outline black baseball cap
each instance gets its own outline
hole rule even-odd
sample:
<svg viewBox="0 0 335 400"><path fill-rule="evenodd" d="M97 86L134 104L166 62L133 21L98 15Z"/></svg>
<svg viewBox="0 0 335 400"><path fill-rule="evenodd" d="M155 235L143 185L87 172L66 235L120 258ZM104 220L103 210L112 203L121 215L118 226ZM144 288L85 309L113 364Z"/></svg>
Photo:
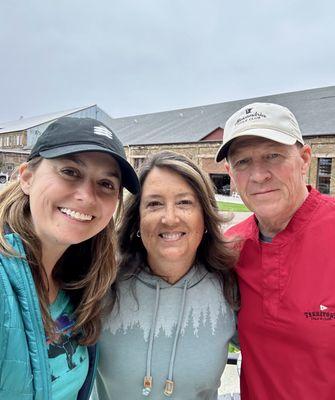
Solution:
<svg viewBox="0 0 335 400"><path fill-rule="evenodd" d="M131 193L136 194L139 190L139 182L136 173L131 165L127 160L123 145L114 132L104 124L96 119L88 118L63 117L56 120L49 125L38 139L31 151L28 157L28 161L38 156L48 159L56 158L75 153L95 151L111 154L118 164L121 171L122 186L128 189Z"/></svg>

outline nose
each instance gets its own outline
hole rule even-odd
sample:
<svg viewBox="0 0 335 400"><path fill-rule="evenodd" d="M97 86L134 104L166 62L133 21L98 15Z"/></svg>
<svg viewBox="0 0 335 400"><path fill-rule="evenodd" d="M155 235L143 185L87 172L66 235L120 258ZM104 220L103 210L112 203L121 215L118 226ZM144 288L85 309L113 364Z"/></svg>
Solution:
<svg viewBox="0 0 335 400"><path fill-rule="evenodd" d="M161 220L163 224L172 226L178 223L179 222L179 218L178 213L176 209L175 205L168 205L164 208L162 218Z"/></svg>
<svg viewBox="0 0 335 400"><path fill-rule="evenodd" d="M259 161L254 161L250 167L250 176L253 181L258 183L262 183L268 181L271 177L271 173L270 171L263 162Z"/></svg>
<svg viewBox="0 0 335 400"><path fill-rule="evenodd" d="M85 201L85 203L90 204L94 204L96 201L97 194L96 193L96 187L95 183L88 180L84 180L79 183L75 193L75 198L80 201Z"/></svg>

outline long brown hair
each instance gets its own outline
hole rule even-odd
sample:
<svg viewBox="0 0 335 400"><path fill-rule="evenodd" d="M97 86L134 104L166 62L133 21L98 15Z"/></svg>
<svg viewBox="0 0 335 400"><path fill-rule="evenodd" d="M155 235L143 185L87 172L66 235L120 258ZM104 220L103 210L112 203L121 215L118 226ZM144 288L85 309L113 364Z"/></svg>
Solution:
<svg viewBox="0 0 335 400"><path fill-rule="evenodd" d="M229 303L234 309L238 309L238 300L235 267L236 255L229 247L222 234L220 227L224 221L219 212L215 198L213 185L208 177L195 163L185 156L169 151L163 151L152 155L143 163L138 173L140 183L142 187L150 171L154 168L163 168L173 171L183 178L193 188L202 207L206 231L197 250L196 260L204 265L207 270L216 274L221 284L224 295ZM146 264L147 254L141 239L137 235L140 225L140 215L139 211L141 196L141 192L135 195L129 196L125 202L123 217L118 229L119 257L119 269L121 277L129 277L137 274ZM114 285L113 290L117 296L117 289Z"/></svg>
<svg viewBox="0 0 335 400"><path fill-rule="evenodd" d="M76 321L73 332L80 334L79 344L88 345L96 342L101 330L101 320L102 314L108 307L105 297L116 277L115 246L116 241L113 218L106 227L94 237L83 242L69 247L55 265L52 272L52 278L58 283L60 287L68 293L74 306ZM19 235L25 247L26 257L31 270L40 304L45 331L50 338L54 336L54 323L50 315L46 273L41 261L42 259L41 243L34 230L30 213L29 198L22 190L19 181L9 183L0 193L0 252L7 256L23 257L14 252L6 240L5 229ZM28 168L33 170L37 168L42 158L36 158L28 162ZM122 207L122 190L115 218L117 219Z"/></svg>

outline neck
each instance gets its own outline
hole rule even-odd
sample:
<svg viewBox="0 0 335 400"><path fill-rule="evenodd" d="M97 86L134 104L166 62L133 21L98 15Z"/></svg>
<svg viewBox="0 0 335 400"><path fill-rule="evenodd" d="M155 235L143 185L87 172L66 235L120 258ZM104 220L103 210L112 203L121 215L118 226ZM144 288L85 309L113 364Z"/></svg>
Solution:
<svg viewBox="0 0 335 400"><path fill-rule="evenodd" d="M295 207L294 207L289 215L285 215L285 217L277 219L273 217L269 218L260 218L256 215L258 222L259 230L264 236L273 238L277 234L285 229L296 212L301 206L308 196L309 193L307 187L303 193L303 194L297 202Z"/></svg>
<svg viewBox="0 0 335 400"><path fill-rule="evenodd" d="M259 224L258 223L259 231L266 237L274 238L273 237L277 234L285 229L289 222L291 218L291 216L288 220L280 224L271 224L271 220L270 222L258 220Z"/></svg>
<svg viewBox="0 0 335 400"><path fill-rule="evenodd" d="M192 267L194 262L194 258L191 260L186 261L178 260L175 262L168 262L160 260L156 261L148 257L148 264L153 273L161 277L169 283L173 284L180 280L184 276L185 276Z"/></svg>
<svg viewBox="0 0 335 400"><path fill-rule="evenodd" d="M58 283L53 279L52 274L55 265L60 258L64 252L64 250L59 250L54 247L42 245L42 263L46 273L46 277L47 281L45 282L47 287L49 288L48 292L50 304L56 299L58 293L59 287Z"/></svg>

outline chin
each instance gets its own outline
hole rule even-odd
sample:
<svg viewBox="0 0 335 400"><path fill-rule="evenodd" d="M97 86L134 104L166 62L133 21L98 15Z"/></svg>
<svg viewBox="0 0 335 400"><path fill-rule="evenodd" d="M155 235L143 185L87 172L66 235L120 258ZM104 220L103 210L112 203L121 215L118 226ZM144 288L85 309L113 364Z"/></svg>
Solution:
<svg viewBox="0 0 335 400"><path fill-rule="evenodd" d="M78 236L71 235L68 237L66 237L65 235L61 237L56 239L58 243L68 247L72 245L76 245L85 241L90 238L86 237L82 236L78 237Z"/></svg>
<svg viewBox="0 0 335 400"><path fill-rule="evenodd" d="M174 262L179 261L183 258L184 254L182 253L170 253L168 254L163 254L161 255L161 259L162 259L169 262Z"/></svg>

